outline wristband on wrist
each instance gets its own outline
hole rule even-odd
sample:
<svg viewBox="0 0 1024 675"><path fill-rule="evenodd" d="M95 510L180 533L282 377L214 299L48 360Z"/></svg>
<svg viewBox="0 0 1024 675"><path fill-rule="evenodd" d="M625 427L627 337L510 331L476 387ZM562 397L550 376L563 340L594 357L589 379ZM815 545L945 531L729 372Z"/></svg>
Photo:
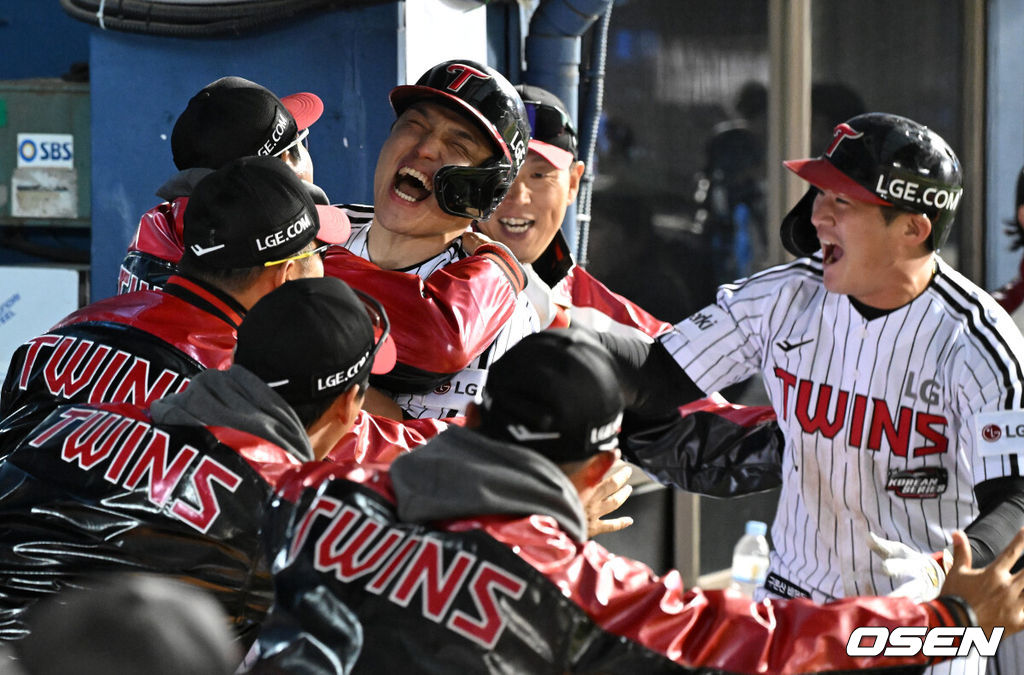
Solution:
<svg viewBox="0 0 1024 675"><path fill-rule="evenodd" d="M956 620L961 627L978 626L978 619L974 610L962 597L953 595L942 595L937 598Z"/></svg>

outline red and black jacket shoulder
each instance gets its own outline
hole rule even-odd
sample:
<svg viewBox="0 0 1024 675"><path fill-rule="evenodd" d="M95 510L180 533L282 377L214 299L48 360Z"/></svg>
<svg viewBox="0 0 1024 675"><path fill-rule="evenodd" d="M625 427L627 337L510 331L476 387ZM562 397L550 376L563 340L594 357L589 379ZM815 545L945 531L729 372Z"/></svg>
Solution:
<svg viewBox="0 0 1024 675"><path fill-rule="evenodd" d="M160 204L146 212L141 219L135 235L121 264L117 286L119 294L141 290L162 288L173 275L177 274L177 265L183 254L183 215L189 198L185 196Z"/></svg>
<svg viewBox="0 0 1024 675"><path fill-rule="evenodd" d="M443 266L424 278L412 273L382 269L375 264L340 247L329 250L324 259L325 275L338 277L353 287L371 295L383 305L391 319L391 335L396 345L398 364L392 372L374 381L375 385L394 392L418 392L429 391L464 369L489 347L515 311L518 294L525 288L526 278L522 268L504 246L484 245L477 253Z"/></svg>
<svg viewBox="0 0 1024 675"><path fill-rule="evenodd" d="M219 599L239 633L252 635L272 600L269 568L261 552L259 534L262 516L280 476L299 462L281 448L255 436L229 428L155 425L145 409L125 404L60 406L28 433L23 444L0 463L0 615L0 637L18 635L22 611L37 600L70 585L85 584L89 575L119 571L142 571L163 574L201 585Z"/></svg>
<svg viewBox="0 0 1024 675"><path fill-rule="evenodd" d="M293 489L275 503L267 535L276 554L274 572L276 604L267 622L276 629L260 639L262 652L272 654L264 665L297 667L304 672L318 672L329 663L329 654L346 654L354 648L350 623L360 622L365 640L352 673L396 672L406 664L430 662L437 672L586 672L681 673L687 670L640 644L603 630L554 583L504 545L479 529L440 530L399 522L390 498L387 475L364 465L347 473L343 466L321 471L320 475L299 477L300 484L316 486L297 495ZM346 475L364 483L341 479Z"/></svg>
<svg viewBox="0 0 1024 675"><path fill-rule="evenodd" d="M0 447L11 448L11 439L60 404L71 402L93 403L126 402L144 406L161 397L184 389L193 375L209 368L228 368L244 310L233 299L187 279L174 277L164 291L145 291L109 298L72 313L44 335L31 339L14 351L0 397Z"/></svg>

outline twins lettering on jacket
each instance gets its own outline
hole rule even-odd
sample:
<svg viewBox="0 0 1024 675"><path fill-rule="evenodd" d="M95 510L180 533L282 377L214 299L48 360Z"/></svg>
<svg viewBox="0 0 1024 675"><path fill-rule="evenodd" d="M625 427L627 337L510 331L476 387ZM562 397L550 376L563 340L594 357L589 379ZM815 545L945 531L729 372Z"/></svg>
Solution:
<svg viewBox="0 0 1024 675"><path fill-rule="evenodd" d="M176 448L167 433L144 421L103 410L73 407L62 412L56 422L44 428L28 441L29 446L39 448L56 437L60 447L60 459L85 471L100 473L106 482L134 491L141 485L146 486L146 499L169 516L203 533L207 532L221 511L217 492L235 493L243 478L216 460L185 443Z"/></svg>
<svg viewBox="0 0 1024 675"><path fill-rule="evenodd" d="M949 426L947 416L921 411L904 404L894 409L887 400L854 393L825 384L799 378L794 374L776 366L773 370L783 390L783 420L795 422L803 432L830 439L843 438L849 447L877 451L883 449L883 442L894 455L901 457L917 457L948 452L949 442L946 433ZM938 403L939 392L936 384L929 379L915 384L912 373L904 384L901 401L920 401L926 404Z"/></svg>
<svg viewBox="0 0 1024 675"><path fill-rule="evenodd" d="M40 370L43 382L53 397L92 403L111 402L124 402L145 405L166 395L183 391L189 383L189 378L166 368L151 378L151 363L145 359L107 345L76 337L48 334L31 339L18 378L18 385L21 390L27 389L34 371Z"/></svg>
<svg viewBox="0 0 1024 675"><path fill-rule="evenodd" d="M458 551L449 565L445 566L442 545L438 540L392 527L332 498L320 495L303 516L291 546L290 557L302 548L314 520L321 517L332 519L312 547L314 566L320 572L330 574L345 584L360 582L366 592L386 597L390 602L408 608L418 590L421 595L420 609L422 616L487 649L492 649L508 622L499 609L500 595L519 600L527 586L527 582L506 570L465 551ZM469 599L476 612L472 614L451 607L459 597Z"/></svg>

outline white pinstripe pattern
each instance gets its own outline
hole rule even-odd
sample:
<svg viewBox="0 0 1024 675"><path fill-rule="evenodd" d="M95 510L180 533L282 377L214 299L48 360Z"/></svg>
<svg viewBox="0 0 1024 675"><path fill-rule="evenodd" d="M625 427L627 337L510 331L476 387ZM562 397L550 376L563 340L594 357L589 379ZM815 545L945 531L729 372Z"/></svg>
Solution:
<svg viewBox="0 0 1024 675"><path fill-rule="evenodd" d="M537 315L525 293L519 294L513 315L486 349L472 361L465 371L466 377L475 383L485 379L486 372L473 373L468 371L485 371L495 361L526 335L540 330ZM444 394L438 391L421 394L400 394L393 397L406 414L416 418L441 418L462 415L469 403L479 398L479 389L473 386L469 392L456 393L459 376L455 375L450 383L453 389ZM346 246L351 252L368 260L367 235L373 219L372 207L350 205L343 207L351 222L351 234ZM438 269L469 256L462 247L460 240L455 240L442 252L430 259L399 271L426 278Z"/></svg>
<svg viewBox="0 0 1024 675"><path fill-rule="evenodd" d="M866 529L930 553L950 543L950 530L963 528L978 516L972 486L989 478L1018 474L1022 455L978 456L975 416L980 412L1024 409L1024 340L1010 318L990 297L943 262L928 289L908 305L869 321L843 296L824 291L820 257L777 267L720 289L717 304L679 323L662 341L685 371L705 391L715 391L760 372L785 434L784 481L772 530L771 571L807 590L817 602L854 594L888 594L894 587L862 539ZM906 497L888 488L890 471L946 470L949 485L935 498ZM892 432L881 422L891 419Z"/></svg>

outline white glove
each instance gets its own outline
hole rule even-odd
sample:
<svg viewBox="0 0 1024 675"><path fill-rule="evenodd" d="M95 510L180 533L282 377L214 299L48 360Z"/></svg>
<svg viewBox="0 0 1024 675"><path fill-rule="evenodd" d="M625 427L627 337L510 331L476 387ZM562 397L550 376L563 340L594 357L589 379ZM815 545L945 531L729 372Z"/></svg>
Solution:
<svg viewBox="0 0 1024 675"><path fill-rule="evenodd" d="M922 553L898 541L884 539L868 531L869 545L872 551L882 559L882 570L897 586L888 596L906 597L917 602L924 602L937 597L946 577L946 571L931 554Z"/></svg>

